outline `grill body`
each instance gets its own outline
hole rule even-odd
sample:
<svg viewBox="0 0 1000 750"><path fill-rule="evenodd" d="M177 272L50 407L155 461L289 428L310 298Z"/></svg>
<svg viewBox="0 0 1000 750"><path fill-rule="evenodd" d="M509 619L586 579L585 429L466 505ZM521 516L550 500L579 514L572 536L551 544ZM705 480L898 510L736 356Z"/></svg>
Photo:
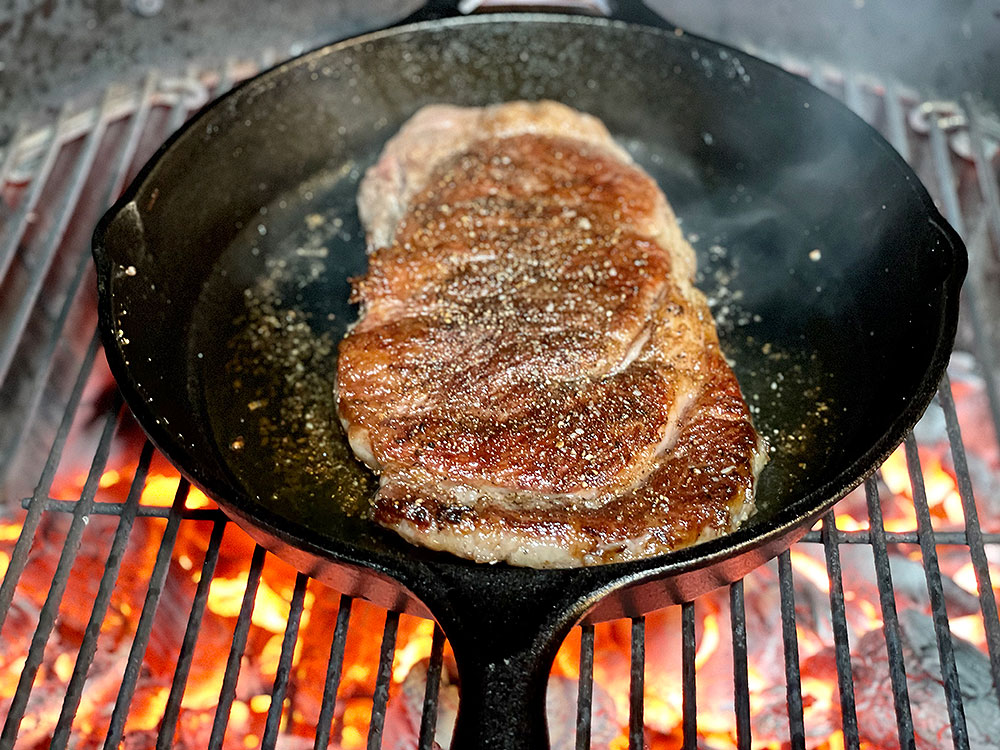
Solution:
<svg viewBox="0 0 1000 750"><path fill-rule="evenodd" d="M33 571L43 562L51 572L24 638L24 659L8 699L0 748L52 733L54 747L66 747L84 730L73 726L107 650L101 629L120 612L119 595L131 585L129 550L138 537L152 537L150 556L119 662L121 686L111 698L104 745L112 748L132 733L161 634L176 645L176 661L149 736L158 748L185 741L177 732L200 646L209 639L211 581L236 579L241 583L207 737L209 746L223 747L247 704L239 673L259 642L262 602L273 560L262 548L239 544L227 519L181 481L164 506L145 492L163 465L114 394L97 345L89 252L89 230L156 145L207 99L280 56L272 50L255 59L194 68L181 77L150 74L141 83L106 87L92 107L68 99L52 120L32 111L13 129L0 166L4 203L0 217L3 318L0 455L7 516L21 528L4 549L7 568L0 594L4 642L15 643ZM778 53L775 61L835 95L881 131L916 170L969 246L972 274L966 293L960 360L942 382L927 418L902 444L913 507L912 523L888 527L882 513L889 487L876 476L772 564L719 594L681 604L670 614L621 622L630 655L627 735L630 747L641 747L653 731L648 680L666 647L679 651L679 680L669 691L680 696L679 742L690 747L705 744L706 682L695 666L710 636L702 617L705 610L725 614L722 630L732 656L727 677L734 741L745 748L764 734L752 708L757 610L763 580L774 583L784 677L781 719L792 747L803 747L816 728L809 703L816 665L800 635L807 619L823 620L833 669L836 726L848 748L873 739L864 711L872 672L859 657L869 642L857 636L851 600L858 569L871 573L881 626L873 629L874 652L885 653L891 708L889 735L902 747L924 747L918 676L930 672L954 747L992 747L1000 672L1000 632L990 564L1000 549L992 473L977 456L996 441L998 417L989 289L1000 240L1000 201L992 150L995 124L972 77L951 103L932 98L934 85L917 88ZM321 748L346 725L337 701L348 638L359 638L361 604L323 589L305 575L285 573L290 582L268 705L256 717L262 746L275 747L283 736L310 735ZM379 643L369 661L375 680L364 743L379 747L392 703L402 700L391 671L399 633L407 630L410 616L388 610L367 637ZM315 716L295 719L296 696L304 694L294 644L309 635L305 611L317 611L318 597L336 601ZM602 626L583 625L571 636L579 639L576 723L570 746L589 747L598 728L591 719L599 706ZM928 491L925 445L942 439L954 474L960 526L942 520ZM443 634L434 628L420 720L414 729L420 747L431 747L447 659ZM72 575L96 543L93 596L81 615L67 673L60 676L46 656L64 637L81 581ZM206 538L190 564L201 572L196 585L178 600L171 585L191 537ZM946 573L954 550L966 555L977 592L963 599ZM819 562L825 597L804 600L802 556ZM966 616L983 632L985 646L972 650L954 631ZM38 712L42 680L60 687L55 713L47 719ZM972 382L982 391L977 421L969 422L959 400ZM110 469L132 466L121 497L111 497L105 484ZM903 579L900 558L918 558L920 575ZM843 509L862 509L861 525Z"/></svg>

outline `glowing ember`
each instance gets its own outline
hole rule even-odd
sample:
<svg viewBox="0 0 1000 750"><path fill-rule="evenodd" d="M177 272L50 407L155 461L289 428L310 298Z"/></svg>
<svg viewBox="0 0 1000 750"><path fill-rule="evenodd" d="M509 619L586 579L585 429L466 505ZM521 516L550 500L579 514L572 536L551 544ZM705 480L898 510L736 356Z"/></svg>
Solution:
<svg viewBox="0 0 1000 750"><path fill-rule="evenodd" d="M105 472L102 475L99 481L99 488L105 488L110 487L116 484L120 481L120 475L118 471L112 469Z"/></svg>
<svg viewBox="0 0 1000 750"><path fill-rule="evenodd" d="M141 505L168 507L172 505L178 488L180 476L174 474L153 474L147 478L140 500ZM201 508L214 506L213 502L203 493L195 487L190 487L185 500L185 508Z"/></svg>
<svg viewBox="0 0 1000 750"><path fill-rule="evenodd" d="M964 514L961 498L953 472L945 467L939 451L921 446L918 450L928 506L933 516L947 522L950 526L959 527L964 526ZM901 445L883 465L881 471L882 478L890 492L912 501L913 491L904 450ZM886 529L892 531L904 531L916 528L916 516L910 503L905 503L896 508L897 516L891 520L886 518Z"/></svg>
<svg viewBox="0 0 1000 750"><path fill-rule="evenodd" d="M793 568L795 572L803 576L821 591L828 594L829 592L830 583L826 566L814 558L797 549L790 550L790 557Z"/></svg>
<svg viewBox="0 0 1000 750"><path fill-rule="evenodd" d="M395 683L402 683L413 667L419 662L430 657L434 630L434 622L429 620L421 620L415 626L409 636L408 642L402 645L398 645L394 656L392 676Z"/></svg>

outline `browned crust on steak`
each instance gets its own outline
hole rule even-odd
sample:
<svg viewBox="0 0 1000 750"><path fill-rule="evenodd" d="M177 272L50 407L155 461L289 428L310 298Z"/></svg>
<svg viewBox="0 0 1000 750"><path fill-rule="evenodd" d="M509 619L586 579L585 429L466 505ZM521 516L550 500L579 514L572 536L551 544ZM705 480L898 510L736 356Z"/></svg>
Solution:
<svg viewBox="0 0 1000 750"><path fill-rule="evenodd" d="M373 244L368 273L355 283L354 298L363 304L360 321L341 343L337 382L339 411L356 454L381 473L382 484L374 503L374 519L416 543L478 560L547 567L622 561L662 553L730 530L751 511L753 485L765 456L734 375L723 358L704 297L692 286L693 257L660 190L612 141L597 121L558 105L516 103L483 110L444 109L437 122L445 136L458 133L451 151L434 128L434 107L420 112L388 146L366 178L359 198L369 234L389 244ZM413 163L413 152L424 154L426 164ZM412 171L396 180L401 163ZM376 187L400 193L380 197ZM477 127L487 137L471 138Z"/></svg>
<svg viewBox="0 0 1000 750"><path fill-rule="evenodd" d="M454 552L460 547L465 556L485 563L500 557L514 564L544 556L552 565L569 566L628 561L678 549L734 529L752 509L747 501L761 466L745 457L758 454L758 436L748 421L732 417L744 401L723 358L711 357L715 375L691 409L691 416L682 427L675 448L642 484L612 497L597 511L568 502L539 504L532 497L472 495L459 486L445 487L419 472L394 474L382 485L375 518L414 543ZM454 529L449 539L437 545L442 529Z"/></svg>

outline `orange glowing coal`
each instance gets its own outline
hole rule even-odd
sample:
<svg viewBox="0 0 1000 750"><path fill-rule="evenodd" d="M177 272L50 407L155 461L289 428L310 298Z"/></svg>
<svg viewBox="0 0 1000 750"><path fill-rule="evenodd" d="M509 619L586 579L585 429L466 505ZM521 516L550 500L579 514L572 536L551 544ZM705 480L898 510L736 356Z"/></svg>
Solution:
<svg viewBox="0 0 1000 750"><path fill-rule="evenodd" d="M231 523L225 529L174 734L190 747L207 744L244 595L254 542ZM137 518L73 725L80 747L96 746L105 736L165 525L163 518ZM182 523L126 726L126 746L159 729L213 526L212 520L187 520ZM56 723L118 519L95 514L91 519L32 694L33 708L18 738L26 748L43 748ZM268 554L261 573L224 747L254 747L263 735L297 573L280 559ZM770 564L746 578L750 700L755 750L788 746L788 724L776 573ZM735 746L733 649L728 592L722 589L695 602L698 733L706 748ZM307 586L280 731L307 746L316 729L340 595L311 580ZM342 750L366 748L385 612L363 601L353 602L331 735L332 747ZM681 634L680 608L675 607L646 616L644 702L645 746L651 750L671 750L682 746ZM36 535L37 561L24 571L0 642L0 714L14 694L35 625L68 524L68 514L46 514ZM628 748L631 622L622 620L595 626L593 736L597 747ZM835 667L831 667L829 626L803 616L797 621L803 702L809 750L843 749ZM409 737L400 747L413 747L434 631L434 623L405 615L399 619L386 722L386 739ZM552 737L573 737L581 632L575 628L556 655L549 689L570 701ZM949 523L962 523L961 504L954 478L936 453L920 449L931 513ZM886 504L886 526L889 531L915 529L906 459L900 449L881 468L886 487L903 501ZM829 596L830 582L820 546L801 545L791 551L796 587L806 587L821 601ZM848 574L843 582L854 638L882 627L875 586L856 586ZM157 457L145 481L140 503L147 506L171 506L178 488L178 473ZM101 474L96 502L124 502L137 467L118 463ZM446 744L457 700L453 659L446 649L438 739ZM942 554L942 566L959 586L975 596L978 585L968 557L954 563ZM21 527L19 519L0 520L0 574L6 570ZM981 616L952 617L953 633L986 649ZM60 477L50 494L57 498L77 500L87 476ZM192 487L184 502L189 509L215 507L203 493ZM837 527L847 530L867 528L867 520L840 514ZM992 581L1000 583L1000 569L991 569Z"/></svg>
<svg viewBox="0 0 1000 750"><path fill-rule="evenodd" d="M928 506L933 517L956 527L963 527L965 519L956 478L943 464L940 451L920 446L918 452ZM887 531L905 531L917 528L916 516L912 503L914 495L904 447L900 446L890 456L881 467L881 476L889 491L912 502L894 505L894 517L885 516L885 527Z"/></svg>

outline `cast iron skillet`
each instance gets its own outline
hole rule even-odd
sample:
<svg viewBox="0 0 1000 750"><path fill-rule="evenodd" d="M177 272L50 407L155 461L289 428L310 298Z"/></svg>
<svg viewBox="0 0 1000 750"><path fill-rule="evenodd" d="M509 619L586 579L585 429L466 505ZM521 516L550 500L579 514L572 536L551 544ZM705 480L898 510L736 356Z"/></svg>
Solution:
<svg viewBox="0 0 1000 750"><path fill-rule="evenodd" d="M208 107L163 146L97 228L93 247L99 274L100 316L109 363L133 412L160 449L264 546L342 591L436 618L452 642L461 678L462 700L453 747L546 747L544 696L549 665L560 642L575 621L641 614L733 581L792 544L819 515L881 463L930 402L954 340L960 287L967 265L965 249L907 165L876 132L833 99L779 69L726 47L673 30L600 18L538 14L440 18L445 3L424 9L426 20L326 46L257 76ZM660 183L695 244L725 349L776 451L760 482L759 513L738 532L689 549L638 562L572 570L535 570L479 565L410 546L351 511L375 485L345 454L330 404L331 346L357 314L347 303L348 279L367 264L354 203L357 181L385 142L418 107L434 101L478 105L520 98L553 98L598 116Z"/></svg>

